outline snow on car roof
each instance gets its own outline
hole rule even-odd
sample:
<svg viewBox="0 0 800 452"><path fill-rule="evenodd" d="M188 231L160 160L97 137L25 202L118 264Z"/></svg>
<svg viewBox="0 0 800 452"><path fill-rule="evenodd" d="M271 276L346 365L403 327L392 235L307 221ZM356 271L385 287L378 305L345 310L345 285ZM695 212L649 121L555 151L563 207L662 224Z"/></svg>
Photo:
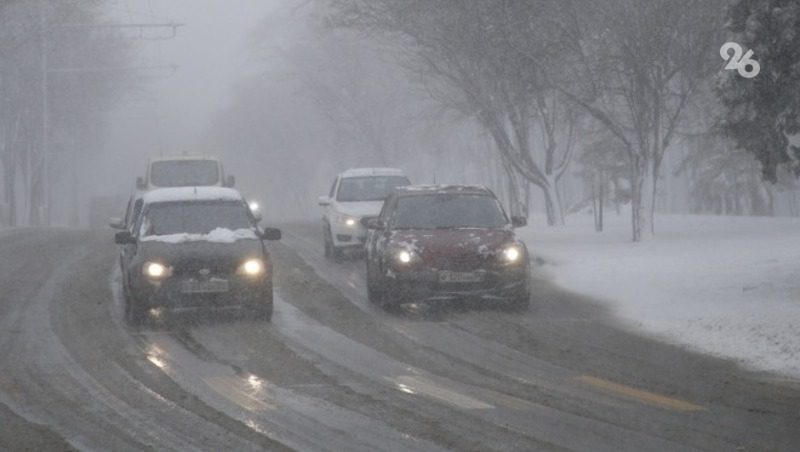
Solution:
<svg viewBox="0 0 800 452"><path fill-rule="evenodd" d="M182 187L164 188L156 189L146 193L143 198L145 204L165 202L192 201L211 201L215 200L238 201L242 201L243 197L237 190L225 187L209 186L199 186L197 187Z"/></svg>
<svg viewBox="0 0 800 452"><path fill-rule="evenodd" d="M400 169L394 168L379 168L357 168L349 169L341 173L340 176L344 178L347 177L380 176L405 176L404 172Z"/></svg>
<svg viewBox="0 0 800 452"><path fill-rule="evenodd" d="M205 160L210 161L219 162L219 159L215 157L198 155L177 155L173 156L164 156L150 159L150 163L156 162L169 161L174 161L197 160Z"/></svg>
<svg viewBox="0 0 800 452"><path fill-rule="evenodd" d="M484 186L476 185L431 185L413 185L397 187L395 190L400 193L416 194L445 193L457 193L464 192L474 194L479 194L492 195L491 190Z"/></svg>

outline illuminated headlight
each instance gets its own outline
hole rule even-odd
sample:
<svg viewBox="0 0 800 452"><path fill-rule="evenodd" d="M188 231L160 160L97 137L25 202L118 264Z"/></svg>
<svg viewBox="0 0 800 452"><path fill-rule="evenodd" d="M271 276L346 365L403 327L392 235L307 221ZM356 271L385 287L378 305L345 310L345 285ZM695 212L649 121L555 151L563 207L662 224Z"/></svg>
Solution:
<svg viewBox="0 0 800 452"><path fill-rule="evenodd" d="M409 250L400 250L395 253L395 258L396 262L400 264L405 265L411 264L416 262L420 259L417 253L413 251Z"/></svg>
<svg viewBox="0 0 800 452"><path fill-rule="evenodd" d="M250 276L256 276L262 274L264 271L264 264L262 260L258 259L250 259L245 262L240 268L241 273Z"/></svg>
<svg viewBox="0 0 800 452"><path fill-rule="evenodd" d="M248 204L251 211L252 212L257 212L260 208L260 207L259 203L255 201L252 201Z"/></svg>
<svg viewBox="0 0 800 452"><path fill-rule="evenodd" d="M340 214L336 213L333 219L338 223L343 224L348 227L355 227L358 223L358 218L354 217L344 214Z"/></svg>
<svg viewBox="0 0 800 452"><path fill-rule="evenodd" d="M156 262L146 262L143 267L143 273L147 276L154 279L159 279L167 277L171 275L171 269L160 263Z"/></svg>
<svg viewBox="0 0 800 452"><path fill-rule="evenodd" d="M508 263L515 263L519 261L523 254L522 249L517 245L511 245L503 249L502 256L504 261Z"/></svg>

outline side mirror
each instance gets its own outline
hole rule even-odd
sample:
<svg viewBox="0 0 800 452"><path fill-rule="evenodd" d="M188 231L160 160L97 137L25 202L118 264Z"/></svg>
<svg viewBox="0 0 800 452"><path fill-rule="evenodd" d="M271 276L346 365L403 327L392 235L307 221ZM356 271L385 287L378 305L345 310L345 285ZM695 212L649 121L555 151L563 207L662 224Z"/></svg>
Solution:
<svg viewBox="0 0 800 452"><path fill-rule="evenodd" d="M263 220L263 216L262 215L259 211L254 211L256 212L252 212L253 217L257 223L261 222Z"/></svg>
<svg viewBox="0 0 800 452"><path fill-rule="evenodd" d="M235 177L232 175L228 175L225 180L224 185L231 188L235 186Z"/></svg>
<svg viewBox="0 0 800 452"><path fill-rule="evenodd" d="M281 239L282 235L281 230L276 228L265 228L259 233L259 237L264 240L276 241Z"/></svg>
<svg viewBox="0 0 800 452"><path fill-rule="evenodd" d="M121 231L116 233L114 239L116 244L120 245L135 244L136 240L129 231Z"/></svg>
<svg viewBox="0 0 800 452"><path fill-rule="evenodd" d="M321 206L329 206L331 203L330 198L329 198L326 196L320 196L318 199L318 204Z"/></svg>
<svg viewBox="0 0 800 452"><path fill-rule="evenodd" d="M386 228L386 224L381 220L378 218L368 218L365 225L366 228L372 230L382 230Z"/></svg>
<svg viewBox="0 0 800 452"><path fill-rule="evenodd" d="M366 228L368 228L368 223L369 225L370 220L376 219L379 217L375 216L363 216L359 221L362 226Z"/></svg>
<svg viewBox="0 0 800 452"><path fill-rule="evenodd" d="M126 229L126 225L122 219L118 217L111 217L109 221L109 226L114 229L122 230Z"/></svg>
<svg viewBox="0 0 800 452"><path fill-rule="evenodd" d="M516 228L521 227L523 227L527 225L527 218L522 216L512 216L511 219L512 226Z"/></svg>
<svg viewBox="0 0 800 452"><path fill-rule="evenodd" d="M143 177L137 177L136 180L136 188L141 190L145 190L147 187L147 185Z"/></svg>

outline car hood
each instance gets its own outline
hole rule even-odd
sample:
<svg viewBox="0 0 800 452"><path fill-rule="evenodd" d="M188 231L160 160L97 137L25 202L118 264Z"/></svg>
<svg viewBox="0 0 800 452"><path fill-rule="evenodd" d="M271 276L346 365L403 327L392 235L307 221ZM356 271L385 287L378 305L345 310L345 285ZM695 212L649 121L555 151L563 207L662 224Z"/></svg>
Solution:
<svg viewBox="0 0 800 452"><path fill-rule="evenodd" d="M337 212L354 217L377 216L379 215L384 203L383 201L370 201L368 202L337 202L335 208Z"/></svg>
<svg viewBox="0 0 800 452"><path fill-rule="evenodd" d="M443 258L470 255L490 256L495 254L506 245L515 241L514 231L507 229L474 229L410 230L392 231L388 242L389 248L398 249L402 248L412 250L418 254L425 260L432 258Z"/></svg>
<svg viewBox="0 0 800 452"><path fill-rule="evenodd" d="M211 264L215 267L231 265L238 265L247 258L264 257L263 245L259 239L242 239L231 243L221 243L202 241L196 241L177 243L157 242L159 241L140 242L138 255L144 260L156 260L163 261L170 265L174 265L189 261L199 263Z"/></svg>

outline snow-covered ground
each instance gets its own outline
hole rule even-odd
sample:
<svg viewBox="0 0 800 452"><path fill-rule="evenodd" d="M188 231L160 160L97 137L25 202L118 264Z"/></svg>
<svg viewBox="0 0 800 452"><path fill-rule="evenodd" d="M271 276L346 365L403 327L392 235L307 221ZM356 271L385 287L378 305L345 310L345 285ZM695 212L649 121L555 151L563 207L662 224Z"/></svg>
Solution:
<svg viewBox="0 0 800 452"><path fill-rule="evenodd" d="M519 230L532 252L547 259L546 269L560 286L597 298L606 303L625 323L667 340L701 351L732 359L752 368L774 372L800 380L800 219L661 215L656 218L657 236L636 244L630 242L630 217L609 215L605 233L593 232L592 215L576 215L567 218L567 226L563 228L545 228L540 218L531 218L533 225Z"/></svg>

